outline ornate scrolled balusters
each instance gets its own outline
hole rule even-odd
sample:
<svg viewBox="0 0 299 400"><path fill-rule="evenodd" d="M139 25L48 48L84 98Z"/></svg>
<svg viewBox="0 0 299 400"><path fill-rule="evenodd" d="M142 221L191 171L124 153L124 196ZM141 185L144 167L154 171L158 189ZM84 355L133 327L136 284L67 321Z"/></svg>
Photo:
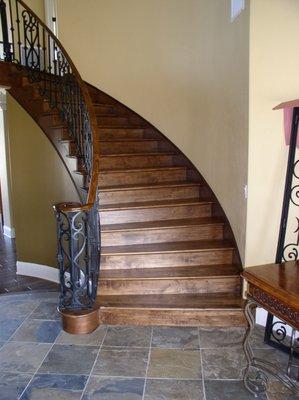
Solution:
<svg viewBox="0 0 299 400"><path fill-rule="evenodd" d="M86 211L80 211L78 204L59 204L55 206L55 210L57 223L58 247L58 257L60 272L61 293L60 300L60 307L66 309L79 309L92 307L94 301L96 296L98 277L100 251L99 240L99 236L98 207L96 202L91 209Z"/></svg>

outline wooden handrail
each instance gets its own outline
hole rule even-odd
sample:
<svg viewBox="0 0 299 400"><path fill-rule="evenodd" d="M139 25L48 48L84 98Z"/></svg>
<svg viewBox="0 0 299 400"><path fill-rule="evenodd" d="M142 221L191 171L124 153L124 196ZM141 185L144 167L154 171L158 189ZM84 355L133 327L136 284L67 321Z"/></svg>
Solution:
<svg viewBox="0 0 299 400"><path fill-rule="evenodd" d="M98 133L98 129L95 111L91 99L90 94L86 85L71 58L59 40L41 19L21 0L15 0L19 3L30 13L47 32L53 40L57 44L67 60L72 69L72 71L75 76L79 86L81 90L88 110L93 138L93 142ZM89 185L87 198L85 204L81 206L76 208L61 204L57 204L53 207L58 211L68 212L79 211L85 211L90 210L93 206L96 199L97 189L98 185L99 167L99 154L95 152L95 146L93 146L93 159L92 166L91 179Z"/></svg>

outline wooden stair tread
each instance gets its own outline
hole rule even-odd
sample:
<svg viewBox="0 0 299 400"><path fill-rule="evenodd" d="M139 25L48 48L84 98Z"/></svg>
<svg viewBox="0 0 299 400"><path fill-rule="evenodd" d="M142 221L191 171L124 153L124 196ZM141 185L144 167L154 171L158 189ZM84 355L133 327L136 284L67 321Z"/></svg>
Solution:
<svg viewBox="0 0 299 400"><path fill-rule="evenodd" d="M96 137L96 142L105 143L109 143L122 142L120 143L127 142L157 142L161 141L161 139L153 138L116 138L100 140L102 139L99 136L97 139Z"/></svg>
<svg viewBox="0 0 299 400"><path fill-rule="evenodd" d="M105 211L132 209L154 208L159 207L169 207L187 205L193 205L198 204L202 205L207 204L211 204L214 202L211 200L201 200L198 198L193 199L182 199L168 200L164 200L144 202L127 203L113 204L108 204L100 205L100 210Z"/></svg>
<svg viewBox="0 0 299 400"><path fill-rule="evenodd" d="M109 255L132 254L155 254L183 252L194 252L210 250L229 249L233 250L235 247L231 241L227 240L201 240L197 241L168 242L164 243L153 243L136 245L118 246L108 246L102 247L101 255Z"/></svg>
<svg viewBox="0 0 299 400"><path fill-rule="evenodd" d="M100 174L104 174L102 175L113 173L122 173L127 172L125 173L139 172L162 171L167 170L171 171L178 170L185 170L188 168L185 166L156 166L154 167L150 167L132 168L128 168L116 169L106 170L106 169L101 171Z"/></svg>
<svg viewBox="0 0 299 400"><path fill-rule="evenodd" d="M200 218L170 220L150 221L118 224L102 225L101 229L103 233L104 232L118 232L131 231L135 230L137 231L144 230L148 230L160 228L173 228L193 226L200 225L205 225L224 224L225 222L224 218L218 217L198 217Z"/></svg>
<svg viewBox="0 0 299 400"><path fill-rule="evenodd" d="M162 152L156 151L158 152L151 152L139 153L141 152L133 153L116 153L106 154L102 154L99 156L100 158L115 157L127 157L146 156L144 157L153 156L160 156L167 155L171 156L172 155L176 155L177 153L169 151Z"/></svg>
<svg viewBox="0 0 299 400"><path fill-rule="evenodd" d="M101 187L100 190L101 192L106 191L116 191L129 190L127 189L134 190L151 189L155 189L169 187L176 187L178 186L183 187L196 186L200 186L203 184L199 182L183 181L172 181L170 182L155 183L141 184L136 184L116 186L109 186Z"/></svg>
<svg viewBox="0 0 299 400"><path fill-rule="evenodd" d="M226 295L204 294L200 295L190 294L161 294L157 295L113 295L97 296L96 303L102 308L123 308L146 309L150 308L159 309L204 309L202 310L211 309L216 310L220 309L222 310L237 309L242 310L244 307L244 300L238 295Z"/></svg>
<svg viewBox="0 0 299 400"><path fill-rule="evenodd" d="M215 279L219 277L223 278L224 277L238 276L240 272L240 267L236 264L222 264L218 265L208 265L175 267L151 268L129 269L122 269L100 270L100 280L134 280L147 279L151 280L170 279L177 279L204 278Z"/></svg>
<svg viewBox="0 0 299 400"><path fill-rule="evenodd" d="M128 129L132 128L139 129L145 129L148 127L144 125L136 125L138 124L128 125L130 124L126 125L122 124L123 125L110 125L107 123L99 123L98 121L97 125L102 128L107 129Z"/></svg>

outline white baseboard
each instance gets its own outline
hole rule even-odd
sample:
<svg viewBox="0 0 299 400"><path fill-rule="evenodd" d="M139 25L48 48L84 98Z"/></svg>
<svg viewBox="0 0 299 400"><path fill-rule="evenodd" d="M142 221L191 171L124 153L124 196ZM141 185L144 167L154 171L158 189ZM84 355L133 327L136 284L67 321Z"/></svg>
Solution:
<svg viewBox="0 0 299 400"><path fill-rule="evenodd" d="M27 262L17 261L17 274L21 275L30 276L38 278L43 279L57 283L59 283L59 270L56 268L44 265L32 263Z"/></svg>
<svg viewBox="0 0 299 400"><path fill-rule="evenodd" d="M267 311L262 308L257 307L259 308L256 309L256 323L263 326L266 326L267 319L267 315L268 315ZM292 330L293 329L289 326L288 325L284 325L286 329L287 335L291 336ZM279 321L279 319L275 317L274 318L274 322Z"/></svg>
<svg viewBox="0 0 299 400"><path fill-rule="evenodd" d="M3 225L3 234L8 237L11 238L15 238L15 229L13 228L11 228L7 226Z"/></svg>

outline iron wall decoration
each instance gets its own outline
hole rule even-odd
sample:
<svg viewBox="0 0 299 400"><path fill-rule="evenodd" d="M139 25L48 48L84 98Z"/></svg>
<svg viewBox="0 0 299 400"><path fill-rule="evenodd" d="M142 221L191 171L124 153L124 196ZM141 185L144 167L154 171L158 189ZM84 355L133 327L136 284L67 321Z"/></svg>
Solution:
<svg viewBox="0 0 299 400"><path fill-rule="evenodd" d="M93 149L93 134L97 126L94 114L92 110L93 122L90 111L92 106L88 91L83 81L70 58L56 37L32 11L26 5L22 0L0 0L1 33L0 42L0 61L11 62L20 70L25 73L30 83L36 84L40 95L48 101L51 108L57 110L67 130L67 139L72 141L77 159L84 177L84 187L80 194L81 198L81 204L74 204L70 203L58 204L54 207L57 224L58 252L58 261L60 269L61 296L60 301L60 306L66 309L82 309L92 307L96 296L100 258L100 226L98 210L98 194L94 188L97 184L97 176L94 172L95 164ZM89 198L89 189L92 178L96 183Z"/></svg>
<svg viewBox="0 0 299 400"><path fill-rule="evenodd" d="M295 216L295 221L290 221L291 215L291 207L296 209L299 205L299 159L296 161L296 152L298 132L299 114L299 107L294 107L293 111L289 151L286 176L284 193L282 211L276 257L276 263L298 260L299 256L299 218ZM294 361L296 357L299 357L298 348L298 338L296 338L296 331L292 331L292 340L287 334L286 323L279 320L274 321L274 316L268 312L264 341L273 347L283 350L291 356L289 370L291 374L291 366L298 368L298 364ZM291 222L295 222L295 228L293 232L293 238L290 242L287 236Z"/></svg>

